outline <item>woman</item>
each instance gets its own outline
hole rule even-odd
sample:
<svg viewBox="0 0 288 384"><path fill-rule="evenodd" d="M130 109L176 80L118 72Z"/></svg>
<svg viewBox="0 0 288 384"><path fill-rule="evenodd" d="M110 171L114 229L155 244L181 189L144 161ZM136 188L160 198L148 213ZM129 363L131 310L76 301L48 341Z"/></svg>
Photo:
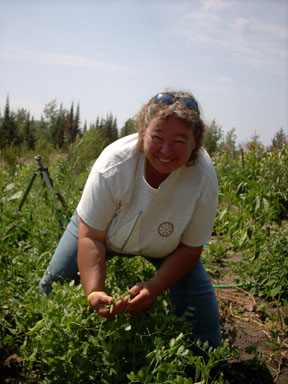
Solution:
<svg viewBox="0 0 288 384"><path fill-rule="evenodd" d="M218 347L221 343L218 308L213 288L201 262L201 254L203 246L210 238L216 214L218 198L218 188L216 175L211 161L207 153L201 146L204 132L204 127L197 102L191 94L186 92L158 93L142 108L136 118L137 134L126 136L106 147L95 163L89 176L76 212L66 230L59 244L46 273L40 283L42 292L50 293L52 282L60 278L67 279L76 279L79 269L82 284L87 298L88 304L102 316L108 318L124 312L138 313L148 308L158 295L169 288L171 301L175 305L176 315L182 315L190 306L194 311L191 327L192 336L208 342L213 347ZM125 256L142 255L156 267L156 275L149 281L139 282L128 291L129 297L116 301L105 293L105 262L116 254ZM112 314L107 305L114 303ZM76 263L78 246L78 259Z"/></svg>

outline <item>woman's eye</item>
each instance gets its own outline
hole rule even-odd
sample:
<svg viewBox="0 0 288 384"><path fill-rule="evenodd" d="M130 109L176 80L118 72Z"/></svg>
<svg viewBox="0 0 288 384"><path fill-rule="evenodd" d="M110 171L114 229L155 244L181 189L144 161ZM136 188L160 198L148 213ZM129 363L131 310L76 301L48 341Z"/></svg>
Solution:
<svg viewBox="0 0 288 384"><path fill-rule="evenodd" d="M175 142L176 144L180 144L184 145L185 143L185 142L180 140L176 140Z"/></svg>

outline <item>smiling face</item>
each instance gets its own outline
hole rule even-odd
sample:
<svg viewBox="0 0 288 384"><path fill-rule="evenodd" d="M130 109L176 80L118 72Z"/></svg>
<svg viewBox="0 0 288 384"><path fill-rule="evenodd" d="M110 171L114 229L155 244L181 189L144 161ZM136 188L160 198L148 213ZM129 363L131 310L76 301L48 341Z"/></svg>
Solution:
<svg viewBox="0 0 288 384"><path fill-rule="evenodd" d="M153 120L149 125L146 130L143 137L143 150L149 165L148 169L152 170L155 174L159 174L159 176L167 175L186 164L189 159L192 152L195 148L195 144L194 135L192 129L180 119L173 116L168 116L161 124L157 124L157 120Z"/></svg>

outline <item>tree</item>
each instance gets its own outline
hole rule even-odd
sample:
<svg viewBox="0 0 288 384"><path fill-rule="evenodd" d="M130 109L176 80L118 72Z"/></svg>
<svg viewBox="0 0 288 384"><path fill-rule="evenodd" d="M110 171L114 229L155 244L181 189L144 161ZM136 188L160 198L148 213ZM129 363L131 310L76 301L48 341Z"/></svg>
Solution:
<svg viewBox="0 0 288 384"><path fill-rule="evenodd" d="M223 135L222 127L216 124L215 118L211 124L211 125L207 127L204 140L204 145L206 149L210 155L218 151L219 149L220 140L222 139Z"/></svg>
<svg viewBox="0 0 288 384"><path fill-rule="evenodd" d="M75 142L77 137L80 133L80 112L79 103L77 106L76 115L74 112L74 104L72 104L69 112L65 107L64 109L62 103L58 109L56 100L53 100L47 104L44 109L44 122L46 123L48 135L47 136L48 140L52 143L55 148L57 147L61 148L65 145L68 145Z"/></svg>
<svg viewBox="0 0 288 384"><path fill-rule="evenodd" d="M74 148L74 155L77 160L75 167L80 171L88 168L97 158L106 146L107 141L103 134L100 128L95 125L91 125L89 129L84 132L82 137L78 136L74 145L72 144L71 148Z"/></svg>
<svg viewBox="0 0 288 384"><path fill-rule="evenodd" d="M237 136L235 132L235 128L233 128L227 132L225 136L225 139L224 143L229 149L234 150L236 146Z"/></svg>
<svg viewBox="0 0 288 384"><path fill-rule="evenodd" d="M251 138L249 142L245 143L245 146L247 150L257 152L258 156L259 155L263 152L264 148L264 147L261 141L260 142L260 137L261 136L257 135L256 130L251 137Z"/></svg>
<svg viewBox="0 0 288 384"><path fill-rule="evenodd" d="M26 121L24 128L25 136L25 142L29 150L34 150L35 148L36 141L35 130L34 118L33 117L30 121L30 115L29 117Z"/></svg>
<svg viewBox="0 0 288 384"><path fill-rule="evenodd" d="M116 117L115 119L112 114L111 112L110 114L106 116L106 121L105 119L101 119L100 125L99 127L101 131L103 134L103 136L106 140L106 145L108 145L118 139L118 133Z"/></svg>
<svg viewBox="0 0 288 384"><path fill-rule="evenodd" d="M272 143L274 147L278 149L281 148L285 145L287 145L288 141L288 135L286 135L283 129L283 127L281 127L279 131L276 132L272 140Z"/></svg>
<svg viewBox="0 0 288 384"><path fill-rule="evenodd" d="M125 124L121 129L120 133L120 137L123 137L136 132L136 130L135 123L133 119L128 119L125 123Z"/></svg>
<svg viewBox="0 0 288 384"><path fill-rule="evenodd" d="M77 106L76 114L74 114L74 104L72 103L71 107L69 112L64 113L65 125L65 134L69 144L73 143L75 142L77 137L80 133L80 112L79 103Z"/></svg>
<svg viewBox="0 0 288 384"><path fill-rule="evenodd" d="M56 147L59 143L61 135L61 130L59 124L59 112L57 107L57 103L56 98L45 105L43 113L44 113L44 115L43 122L46 123L41 125L45 129L44 136L45 137ZM60 112L62 108L62 104L60 107Z"/></svg>
<svg viewBox="0 0 288 384"><path fill-rule="evenodd" d="M15 145L19 144L19 136L17 130L17 126L15 113L11 112L10 109L9 96L7 96L4 112L3 118L1 122L0 132L1 134L1 141L0 148L3 148L8 145Z"/></svg>

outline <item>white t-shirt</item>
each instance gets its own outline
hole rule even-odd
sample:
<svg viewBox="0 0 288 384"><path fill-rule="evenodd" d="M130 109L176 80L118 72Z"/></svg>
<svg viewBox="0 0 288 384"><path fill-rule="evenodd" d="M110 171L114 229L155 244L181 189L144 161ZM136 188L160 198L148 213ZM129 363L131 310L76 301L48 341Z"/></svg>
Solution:
<svg viewBox="0 0 288 384"><path fill-rule="evenodd" d="M107 231L106 245L111 249L119 253L134 254L157 258L162 258L174 251L181 242L191 246L201 246L209 240L213 228L218 202L218 187L216 174L210 158L205 149L200 149L197 163L191 167L185 165L171 173L161 184L158 189L152 188L145 179L145 155L137 149L138 133L117 140L107 147L104 150L96 161L89 176L77 209L78 214L85 223L95 229Z"/></svg>

